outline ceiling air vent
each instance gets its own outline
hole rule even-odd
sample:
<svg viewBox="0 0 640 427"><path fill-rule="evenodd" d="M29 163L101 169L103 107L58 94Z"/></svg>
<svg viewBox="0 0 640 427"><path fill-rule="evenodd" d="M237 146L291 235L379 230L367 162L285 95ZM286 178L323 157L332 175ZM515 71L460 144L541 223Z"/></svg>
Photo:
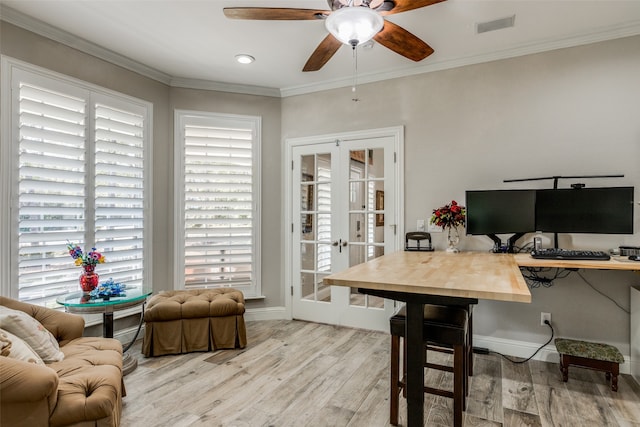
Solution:
<svg viewBox="0 0 640 427"><path fill-rule="evenodd" d="M515 20L515 15L507 17L485 22L479 23L476 24L476 32L479 34L483 33L497 30L505 28L513 27Z"/></svg>

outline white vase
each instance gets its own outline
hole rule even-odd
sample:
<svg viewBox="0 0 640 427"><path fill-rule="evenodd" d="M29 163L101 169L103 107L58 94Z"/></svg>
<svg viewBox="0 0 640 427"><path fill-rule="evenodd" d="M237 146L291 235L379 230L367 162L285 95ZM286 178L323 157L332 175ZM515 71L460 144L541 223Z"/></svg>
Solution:
<svg viewBox="0 0 640 427"><path fill-rule="evenodd" d="M459 235L458 231L456 227L448 227L447 238L448 242L448 246L446 250L446 252L451 253L457 253L460 251L458 250L457 246L459 242Z"/></svg>

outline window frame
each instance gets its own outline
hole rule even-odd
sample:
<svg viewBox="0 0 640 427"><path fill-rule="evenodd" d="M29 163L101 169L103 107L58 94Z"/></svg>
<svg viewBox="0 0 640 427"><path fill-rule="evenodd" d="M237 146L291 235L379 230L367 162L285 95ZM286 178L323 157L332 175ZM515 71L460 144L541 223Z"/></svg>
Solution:
<svg viewBox="0 0 640 427"><path fill-rule="evenodd" d="M143 215L144 219L143 236L142 285L151 288L152 284L153 223L150 209L152 205L153 185L152 169L153 165L153 104L149 102L72 77L2 55L0 59L1 78L0 82L2 93L0 122L2 126L0 137L0 176L1 180L0 198L3 208L0 212L0 288L0 294L19 300L18 261L18 221L17 202L19 196L17 190L19 183L17 169L19 152L17 143L19 115L18 97L13 94L13 80L25 73L29 79L45 81L48 88L60 86L85 94L88 108L87 114L89 118L94 111L94 104L105 97L116 104L123 103L134 109L142 109L144 118L143 153L144 168L143 173ZM88 246L95 236L91 234L95 224L95 211L92 201L91 209L86 211L85 236ZM92 118L86 123L88 151L92 151L92 146L95 142L95 131ZM86 155L86 175L92 174L94 169L94 155ZM88 186L94 185L84 196L93 199L95 194L94 175L84 183Z"/></svg>
<svg viewBox="0 0 640 427"><path fill-rule="evenodd" d="M231 126L240 123L252 129L252 206L253 214L252 229L253 265L252 286L232 286L244 293L245 299L255 299L264 298L262 294L261 279L262 274L261 265L261 208L262 204L261 185L262 142L261 117L248 115L240 115L190 110L175 109L174 114L174 224L178 225L174 229L174 290L185 289L185 238L184 227L178 226L185 223L184 190L185 186L184 173L184 130L188 120L204 121L217 125L221 123ZM214 288L219 286L208 286Z"/></svg>

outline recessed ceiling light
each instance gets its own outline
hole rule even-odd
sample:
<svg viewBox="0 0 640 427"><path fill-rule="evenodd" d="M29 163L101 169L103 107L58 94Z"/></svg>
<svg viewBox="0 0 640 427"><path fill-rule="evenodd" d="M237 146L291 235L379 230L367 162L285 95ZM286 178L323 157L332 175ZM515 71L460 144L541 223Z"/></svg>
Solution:
<svg viewBox="0 0 640 427"><path fill-rule="evenodd" d="M235 56L235 57L237 61L238 62L242 64L249 64L255 61L255 59L253 56L246 54L239 54Z"/></svg>

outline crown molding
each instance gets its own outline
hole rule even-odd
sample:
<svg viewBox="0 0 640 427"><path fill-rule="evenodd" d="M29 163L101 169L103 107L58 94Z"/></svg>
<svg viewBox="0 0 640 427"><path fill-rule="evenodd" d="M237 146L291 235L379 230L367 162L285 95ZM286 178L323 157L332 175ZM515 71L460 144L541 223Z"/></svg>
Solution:
<svg viewBox="0 0 640 427"><path fill-rule="evenodd" d="M574 47L610 40L640 35L640 21L632 21L624 25L598 28L588 33L577 34L561 39L550 39L528 44L524 44L514 48L483 54L431 62L422 66L371 73L358 74L359 84L371 83L414 75L456 68L464 66L506 59L560 49ZM288 87L280 90L282 97L286 97L351 86L353 82L352 77L345 78L309 85Z"/></svg>
<svg viewBox="0 0 640 427"><path fill-rule="evenodd" d="M193 89L209 90L221 92L230 92L232 93L265 96L274 97L281 97L281 93L280 89L276 88L258 86L224 83L212 81L196 79L176 78L172 78L170 81L170 86L175 87Z"/></svg>

